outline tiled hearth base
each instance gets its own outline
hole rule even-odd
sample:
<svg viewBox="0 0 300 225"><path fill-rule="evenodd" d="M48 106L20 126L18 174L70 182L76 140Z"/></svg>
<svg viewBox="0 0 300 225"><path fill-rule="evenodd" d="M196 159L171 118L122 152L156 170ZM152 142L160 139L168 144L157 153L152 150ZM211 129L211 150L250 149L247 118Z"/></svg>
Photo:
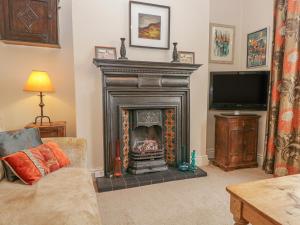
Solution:
<svg viewBox="0 0 300 225"><path fill-rule="evenodd" d="M172 181L194 178L207 176L206 172L199 168L194 172L181 172L174 168L169 168L167 171L137 175L127 174L125 176L118 178L110 178L102 177L96 179L98 190L100 192L104 192L123 189L130 188L147 185Z"/></svg>

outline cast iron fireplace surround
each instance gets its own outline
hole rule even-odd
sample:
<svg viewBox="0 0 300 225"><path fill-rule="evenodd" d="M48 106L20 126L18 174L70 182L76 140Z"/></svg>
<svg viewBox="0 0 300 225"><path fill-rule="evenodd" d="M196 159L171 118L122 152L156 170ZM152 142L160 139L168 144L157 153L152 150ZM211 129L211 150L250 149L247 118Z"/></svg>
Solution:
<svg viewBox="0 0 300 225"><path fill-rule="evenodd" d="M125 112L133 112L136 110L173 110L175 123L175 145L174 149L175 159L175 167L181 163L189 161L190 155L190 75L202 65L198 64L189 64L141 61L121 60L114 60L94 59L94 64L101 69L102 73L103 94L104 124L104 153L105 175L110 176L113 172L113 164L116 153L116 141L120 139L121 145L121 158L124 163L127 157L123 151L122 140L124 136L122 129L122 114ZM127 173L124 169L122 173Z"/></svg>

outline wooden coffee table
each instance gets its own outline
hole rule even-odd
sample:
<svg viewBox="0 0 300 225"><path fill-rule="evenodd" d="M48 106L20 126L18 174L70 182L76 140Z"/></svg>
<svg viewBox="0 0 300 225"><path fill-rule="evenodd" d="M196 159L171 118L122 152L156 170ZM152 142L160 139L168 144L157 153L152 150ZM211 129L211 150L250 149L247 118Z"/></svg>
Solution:
<svg viewBox="0 0 300 225"><path fill-rule="evenodd" d="M236 185L229 186L226 188L230 195L230 209L235 221L235 225L246 225L250 223L253 225L300 225L300 175L292 175L294 176L289 176L277 178L273 178L259 181Z"/></svg>

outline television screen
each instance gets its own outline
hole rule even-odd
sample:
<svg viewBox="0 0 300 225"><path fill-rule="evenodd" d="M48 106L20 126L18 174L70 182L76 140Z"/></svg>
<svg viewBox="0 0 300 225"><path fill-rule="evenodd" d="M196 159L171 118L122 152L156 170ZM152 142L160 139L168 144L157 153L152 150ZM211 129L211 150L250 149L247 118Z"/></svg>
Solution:
<svg viewBox="0 0 300 225"><path fill-rule="evenodd" d="M210 109L229 110L266 110L267 106L269 79L269 71L253 71L249 72L211 72L210 89Z"/></svg>

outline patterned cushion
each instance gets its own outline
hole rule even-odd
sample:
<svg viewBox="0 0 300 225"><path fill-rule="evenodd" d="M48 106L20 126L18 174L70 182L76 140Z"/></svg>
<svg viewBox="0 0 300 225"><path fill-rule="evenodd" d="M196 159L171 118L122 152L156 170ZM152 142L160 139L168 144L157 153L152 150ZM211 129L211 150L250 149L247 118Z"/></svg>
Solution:
<svg viewBox="0 0 300 225"><path fill-rule="evenodd" d="M18 152L5 157L3 159L5 163L14 173L17 176L26 184L34 184L44 176L52 172L57 170L62 167L56 157L57 152L62 152L57 145L53 146L56 143L48 144L43 144L35 148L24 150ZM64 155L66 158L65 160L69 162L68 158Z"/></svg>
<svg viewBox="0 0 300 225"><path fill-rule="evenodd" d="M39 130L35 128L32 128L28 129L23 129L15 131L0 132L0 157L4 157L8 155L12 154L18 151L41 145L42 143L39 132ZM17 178L12 172L6 165L4 165L6 173L6 176L9 181L13 181L17 179Z"/></svg>
<svg viewBox="0 0 300 225"><path fill-rule="evenodd" d="M56 158L59 164L60 168L65 167L70 165L70 161L69 159L63 151L64 150L60 149L59 145L57 143L49 141L45 144L44 145L50 148L52 152Z"/></svg>
<svg viewBox="0 0 300 225"><path fill-rule="evenodd" d="M0 161L0 182L2 180L5 174L3 166L2 161Z"/></svg>

